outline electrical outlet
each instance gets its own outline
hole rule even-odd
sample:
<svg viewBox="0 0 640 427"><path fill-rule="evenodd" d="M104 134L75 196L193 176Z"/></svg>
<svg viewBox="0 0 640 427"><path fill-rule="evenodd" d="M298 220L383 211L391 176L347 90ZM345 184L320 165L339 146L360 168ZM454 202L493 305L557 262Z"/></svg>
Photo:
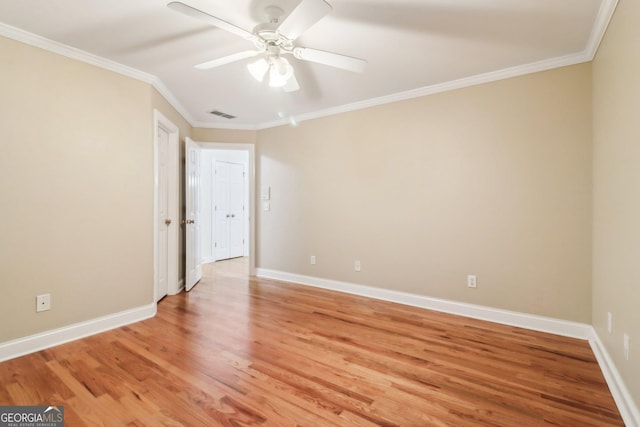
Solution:
<svg viewBox="0 0 640 427"><path fill-rule="evenodd" d="M312 265L316 265L316 257L317 256L313 255L311 256L310 257L310 264Z"/></svg>
<svg viewBox="0 0 640 427"><path fill-rule="evenodd" d="M360 270L361 272L361 262L358 260L357 259L354 263L354 267L355 271L359 272Z"/></svg>
<svg viewBox="0 0 640 427"><path fill-rule="evenodd" d="M610 312L608 312L607 315L607 329L609 334L613 333L612 332L612 321L613 321L612 317L612 313Z"/></svg>
<svg viewBox="0 0 640 427"><path fill-rule="evenodd" d="M624 356L626 360L629 360L630 345L630 341L629 337L627 333L626 332L623 336L623 342Z"/></svg>
<svg viewBox="0 0 640 427"><path fill-rule="evenodd" d="M477 288L477 277L474 275L468 275L467 278L467 286L470 288Z"/></svg>
<svg viewBox="0 0 640 427"><path fill-rule="evenodd" d="M36 296L36 312L46 311L51 309L51 295L49 294L44 294Z"/></svg>

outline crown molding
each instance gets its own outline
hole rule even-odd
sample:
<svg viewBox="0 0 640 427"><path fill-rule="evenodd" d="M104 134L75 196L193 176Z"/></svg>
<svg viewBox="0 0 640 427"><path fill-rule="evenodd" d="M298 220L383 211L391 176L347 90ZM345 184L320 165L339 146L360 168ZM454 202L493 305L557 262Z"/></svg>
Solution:
<svg viewBox="0 0 640 427"><path fill-rule="evenodd" d="M577 64L590 61L589 55L584 51L579 53L545 60L485 73L402 92L343 105L305 114L294 116L295 121L299 122L363 109L401 101L454 90L534 73ZM282 125L290 124L290 119L286 118L258 125L258 130L269 128Z"/></svg>
<svg viewBox="0 0 640 427"><path fill-rule="evenodd" d="M298 123L304 121L353 111L453 90L496 81L578 64L593 61L619 0L602 0L598 13L594 22L590 36L585 49L581 52L490 72L442 83L432 85L412 90L348 104L295 116L291 118L284 118L256 125L257 130L292 124L292 118Z"/></svg>
<svg viewBox="0 0 640 427"><path fill-rule="evenodd" d="M618 4L618 0L603 0L600 6L600 8L595 20L590 37L585 50L585 54L589 57L589 60L593 60L595 56L608 27L609 23Z"/></svg>
<svg viewBox="0 0 640 427"><path fill-rule="evenodd" d="M105 58L38 35L0 22L0 35L68 58L76 60L132 78L152 85L190 124L194 121L191 115L157 76L142 71Z"/></svg>
<svg viewBox="0 0 640 427"><path fill-rule="evenodd" d="M173 94L165 85L159 78L154 76L154 78L151 83L153 86L167 101L189 124L190 126L195 127L195 119L191 114Z"/></svg>
<svg viewBox="0 0 640 427"><path fill-rule="evenodd" d="M307 113L256 124L246 123L220 123L196 121L189 111L185 108L159 78L153 75L87 52L5 24L0 23L0 35L74 59L112 71L151 84L185 119L192 127L237 130L261 130L286 125L294 125L300 122L387 104L510 78L591 61L595 56L619 0L602 0L586 47L582 52L485 73L402 92Z"/></svg>
<svg viewBox="0 0 640 427"><path fill-rule="evenodd" d="M0 35L4 36L29 45L36 47L73 59L130 77L139 80L152 84L158 79L155 76L99 56L38 35L15 27L0 23Z"/></svg>

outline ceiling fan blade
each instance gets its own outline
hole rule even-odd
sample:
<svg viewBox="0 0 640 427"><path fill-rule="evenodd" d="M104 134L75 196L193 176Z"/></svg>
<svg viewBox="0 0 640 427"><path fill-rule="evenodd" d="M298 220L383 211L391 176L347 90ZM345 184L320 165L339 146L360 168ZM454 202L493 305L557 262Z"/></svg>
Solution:
<svg viewBox="0 0 640 427"><path fill-rule="evenodd" d="M295 75L292 75L283 88L284 92L292 92L297 91L301 88L300 87L296 78Z"/></svg>
<svg viewBox="0 0 640 427"><path fill-rule="evenodd" d="M181 2L177 1L174 1L167 4L170 9L177 11L186 15L200 20L224 30L250 41L256 40L256 36L249 32L243 29L214 16Z"/></svg>
<svg viewBox="0 0 640 427"><path fill-rule="evenodd" d="M305 31L330 12L332 9L331 5L324 0L302 0L300 4L289 14L278 28L278 32L291 40L295 40Z"/></svg>
<svg viewBox="0 0 640 427"><path fill-rule="evenodd" d="M194 68L202 70L206 70L248 58L253 57L263 52L260 51L243 51L230 55L195 65Z"/></svg>
<svg viewBox="0 0 640 427"><path fill-rule="evenodd" d="M322 64L350 71L360 73L364 71L367 61L357 58L339 54L313 49L300 47L296 47L293 51L294 56L298 59Z"/></svg>

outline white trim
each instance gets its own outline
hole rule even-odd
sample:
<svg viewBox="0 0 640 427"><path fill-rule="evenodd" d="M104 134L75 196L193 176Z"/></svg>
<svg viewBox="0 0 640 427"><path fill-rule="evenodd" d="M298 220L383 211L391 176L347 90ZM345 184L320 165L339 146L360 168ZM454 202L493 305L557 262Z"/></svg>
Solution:
<svg viewBox="0 0 640 427"><path fill-rule="evenodd" d="M149 83L153 83L156 78L155 76L102 57L93 54L41 36L0 22L0 35L13 39L38 48L92 65L124 75L139 80Z"/></svg>
<svg viewBox="0 0 640 427"><path fill-rule="evenodd" d="M596 54L610 21L617 6L619 0L603 0L595 20L592 30L585 52L588 56L589 60L593 60Z"/></svg>
<svg viewBox="0 0 640 427"><path fill-rule="evenodd" d="M580 53L564 56L490 72L446 82L366 100L299 115L293 117L297 123L308 120L344 113L430 95L501 80L572 65L590 61L591 59L585 51ZM284 125L291 124L291 117L260 124L255 128L259 130Z"/></svg>
<svg viewBox="0 0 640 427"><path fill-rule="evenodd" d="M592 329L590 325L581 323L517 312L459 302L362 285L272 270L258 268L255 274L259 277L273 279L343 292L391 302L464 316L537 331L586 340L590 338Z"/></svg>
<svg viewBox="0 0 640 427"><path fill-rule="evenodd" d="M111 71L141 81L151 84L188 122L192 123L194 120L187 110L169 90L159 78L153 75L108 59L99 56L41 36L0 22L0 35L38 48Z"/></svg>
<svg viewBox="0 0 640 427"><path fill-rule="evenodd" d="M185 287L185 283L184 278L181 278L178 283L178 289L174 292L176 293L171 292L171 290L170 289L169 295L174 295L178 294L183 291Z"/></svg>
<svg viewBox="0 0 640 427"><path fill-rule="evenodd" d="M153 126L154 180L154 202L153 213L154 235L154 301L158 301L158 230L160 222L158 207L159 190L158 145L158 129L162 127L169 135L169 142L168 177L169 185L167 190L171 195L169 199L168 214L173 223L168 232L168 251L167 255L169 260L167 282L167 294L177 293L179 288L179 231L180 227L179 220L179 163L180 159L179 148L179 128L155 108L153 114L154 119Z"/></svg>
<svg viewBox="0 0 640 427"><path fill-rule="evenodd" d="M159 78L154 76L153 80L151 83L153 86L182 117L193 127L194 118L184 106L178 100Z"/></svg>
<svg viewBox="0 0 640 427"><path fill-rule="evenodd" d="M636 405L631 395L610 356L596 331L592 327L592 332L589 341L593 352L603 373L608 386L624 422L627 427L640 427L640 411Z"/></svg>
<svg viewBox="0 0 640 427"><path fill-rule="evenodd" d="M591 61L594 57L619 0L602 0L601 6L595 19L587 45L581 52L490 72L416 89L352 103L295 116L257 124L202 122L197 121L160 80L155 76L124 65L17 28L0 23L0 35L8 37L34 46L122 74L152 84L160 93L189 123L193 127L244 130L260 130L290 124L292 119L299 122L362 109L481 84Z"/></svg>
<svg viewBox="0 0 640 427"><path fill-rule="evenodd" d="M631 427L640 427L640 412L610 356L594 329L591 325L546 317L441 299L338 281L261 268L258 268L255 274L259 277L289 282L326 289L443 312L478 319L579 339L588 340L616 404L626 426Z"/></svg>
<svg viewBox="0 0 640 427"><path fill-rule="evenodd" d="M200 264L206 264L215 262L216 260L215 256L211 256L209 257L202 257L200 262L202 263Z"/></svg>
<svg viewBox="0 0 640 427"><path fill-rule="evenodd" d="M147 319L155 316L158 307L155 303L146 305L101 317L29 336L11 341L0 343L0 362L18 357L52 347L123 326Z"/></svg>

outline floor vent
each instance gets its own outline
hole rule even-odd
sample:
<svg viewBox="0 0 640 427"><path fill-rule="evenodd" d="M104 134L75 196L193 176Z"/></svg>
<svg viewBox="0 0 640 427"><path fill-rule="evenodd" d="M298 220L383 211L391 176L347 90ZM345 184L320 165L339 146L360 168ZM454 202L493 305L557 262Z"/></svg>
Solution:
<svg viewBox="0 0 640 427"><path fill-rule="evenodd" d="M237 117L226 113L216 110L214 110L209 113L211 114L228 119L233 119Z"/></svg>

